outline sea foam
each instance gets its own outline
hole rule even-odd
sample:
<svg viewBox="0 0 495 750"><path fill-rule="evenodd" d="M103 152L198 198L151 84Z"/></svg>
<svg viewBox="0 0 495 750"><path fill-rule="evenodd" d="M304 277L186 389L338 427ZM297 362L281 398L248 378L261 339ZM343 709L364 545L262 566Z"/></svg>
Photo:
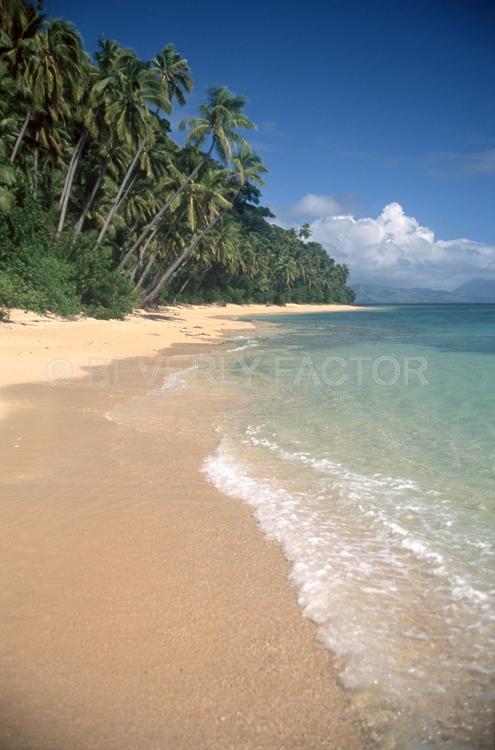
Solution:
<svg viewBox="0 0 495 750"><path fill-rule="evenodd" d="M483 669L490 671L490 659L495 656L495 645L490 639L490 607L494 592L479 591L468 570L457 572L448 546L462 543L446 524L436 541L427 532L426 491L408 478L360 474L325 457L280 446L274 438L264 435L261 426L249 426L242 443L261 449L294 467L299 464L314 473L311 483L285 482L272 460L262 468L248 462L237 444L226 437L202 468L211 482L223 492L250 503L263 533L280 544L292 564L291 575L303 614L318 624L318 637L340 660L340 678L344 687L356 691L356 700L364 721L381 746L404 748L422 747L426 737L433 747L459 748L453 738L465 732L467 749L479 746L470 742L468 722L487 721L487 706L479 701L484 689L484 674L473 679L468 666L480 657L463 638L466 627L485 633L488 651L483 654ZM441 502L435 512L445 521L451 520L447 504ZM465 705L461 701L466 693L478 697ZM414 650L406 645L415 642Z"/></svg>

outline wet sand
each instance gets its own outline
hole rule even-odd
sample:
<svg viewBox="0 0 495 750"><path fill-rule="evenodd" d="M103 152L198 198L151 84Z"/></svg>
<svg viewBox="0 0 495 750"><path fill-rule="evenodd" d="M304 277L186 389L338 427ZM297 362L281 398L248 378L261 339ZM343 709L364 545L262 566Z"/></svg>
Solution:
<svg viewBox="0 0 495 750"><path fill-rule="evenodd" d="M345 695L338 686L330 654L315 641L315 627L301 616L288 577L288 565L277 546L261 536L247 507L218 493L200 473L201 462L216 445L210 419L217 409L228 408L228 395L206 395L198 388L165 400L151 430L135 419L121 425L104 418L108 411L137 397L147 391L128 360L119 371L128 373L117 383L74 381L67 384L16 385L3 389L3 398L20 408L8 410L2 425L1 457L0 596L0 749L7 750L141 750L171 748L259 749L360 748L365 746Z"/></svg>
<svg viewBox="0 0 495 750"><path fill-rule="evenodd" d="M345 305L304 305L288 304L284 307L260 305L243 306L230 304L225 306L210 305L163 307L152 310L138 310L123 321L94 319L82 316L69 320L54 316L44 316L21 310L10 310L10 323L0 323L0 386L59 378L65 379L82 376L87 366L94 366L117 359L136 356L154 356L165 348L173 345L210 343L221 340L228 331L249 334L256 326L248 319L238 320L238 316L256 317L260 315L344 311L355 311L361 308ZM0 399L0 418L7 407L5 401Z"/></svg>

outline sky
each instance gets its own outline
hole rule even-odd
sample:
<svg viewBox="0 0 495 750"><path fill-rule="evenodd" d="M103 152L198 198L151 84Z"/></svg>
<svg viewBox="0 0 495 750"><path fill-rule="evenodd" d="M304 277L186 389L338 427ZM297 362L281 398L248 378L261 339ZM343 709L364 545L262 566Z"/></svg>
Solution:
<svg viewBox="0 0 495 750"><path fill-rule="evenodd" d="M495 278L495 0L341 0L232 3L219 0L215 3L112 0L46 0L47 14L72 20L82 33L87 50L94 50L100 37L114 38L147 60L171 40L191 65L195 87L186 107L172 115L173 132L182 117L193 114L210 84L224 84L248 99L247 111L259 128L249 139L270 169L262 199L283 226L296 226L308 220L314 235L337 260L349 263L352 280L406 287L417 286L450 289L474 277Z"/></svg>

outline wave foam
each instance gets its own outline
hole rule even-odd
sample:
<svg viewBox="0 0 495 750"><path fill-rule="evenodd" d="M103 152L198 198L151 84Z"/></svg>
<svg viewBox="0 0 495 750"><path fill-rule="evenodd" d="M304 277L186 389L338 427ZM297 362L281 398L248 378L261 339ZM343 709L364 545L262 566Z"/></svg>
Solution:
<svg viewBox="0 0 495 750"><path fill-rule="evenodd" d="M157 395L163 392L169 391L176 392L186 389L190 384L190 374L198 370L199 365L195 364L167 375L164 379L161 388L157 391L153 391L153 395Z"/></svg>
<svg viewBox="0 0 495 750"><path fill-rule="evenodd" d="M259 343L257 339L250 337L239 336L235 341L245 340L245 343L239 345L235 347L227 349L227 352L230 353L237 352L249 349L258 347Z"/></svg>
<svg viewBox="0 0 495 750"><path fill-rule="evenodd" d="M426 509L423 498L427 496L415 482L400 478L362 475L324 457L313 456L304 451L289 451L261 434L261 428L250 427L244 441L267 450L282 460L310 468L321 479L308 483L308 490L287 489L291 486L253 473L253 466L240 459L232 445L224 438L214 455L208 457L202 467L209 480L223 493L242 499L253 507L257 522L268 537L280 543L292 566L290 575L298 590L298 601L305 615L319 625L319 638L343 661L340 674L343 684L350 689L359 688L359 701L368 718L384 708L394 714L394 726L401 737L395 747L405 747L412 741L441 732L437 725L448 708L449 719L460 711L459 700L465 692L480 693L480 682L473 681L465 666L478 658L464 636L469 627L485 633L489 617L488 593L478 590L467 575L456 574L441 533L438 546L432 543L424 532L431 518L422 519ZM416 631L426 636L416 639L414 649L405 645ZM492 658L485 651L483 662ZM440 512L447 512L440 502Z"/></svg>

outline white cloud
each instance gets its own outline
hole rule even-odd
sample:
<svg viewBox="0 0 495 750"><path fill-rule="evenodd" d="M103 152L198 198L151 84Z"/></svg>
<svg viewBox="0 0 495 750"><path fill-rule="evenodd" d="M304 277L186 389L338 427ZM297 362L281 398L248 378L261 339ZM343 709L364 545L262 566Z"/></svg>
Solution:
<svg viewBox="0 0 495 750"><path fill-rule="evenodd" d="M411 287L416 286L450 290L473 278L481 276L495 277L495 246L466 239L448 240L436 240L432 230L419 224L415 218L407 216L398 202L386 205L379 217L357 219L351 215L322 215L311 223L312 239L321 243L337 261L347 263L351 271L352 280L386 285Z"/></svg>
<svg viewBox="0 0 495 750"><path fill-rule="evenodd" d="M337 215L343 213L343 205L339 199L329 195L320 195L308 193L290 208L288 213L294 218L298 217L310 219L325 216L325 217Z"/></svg>

